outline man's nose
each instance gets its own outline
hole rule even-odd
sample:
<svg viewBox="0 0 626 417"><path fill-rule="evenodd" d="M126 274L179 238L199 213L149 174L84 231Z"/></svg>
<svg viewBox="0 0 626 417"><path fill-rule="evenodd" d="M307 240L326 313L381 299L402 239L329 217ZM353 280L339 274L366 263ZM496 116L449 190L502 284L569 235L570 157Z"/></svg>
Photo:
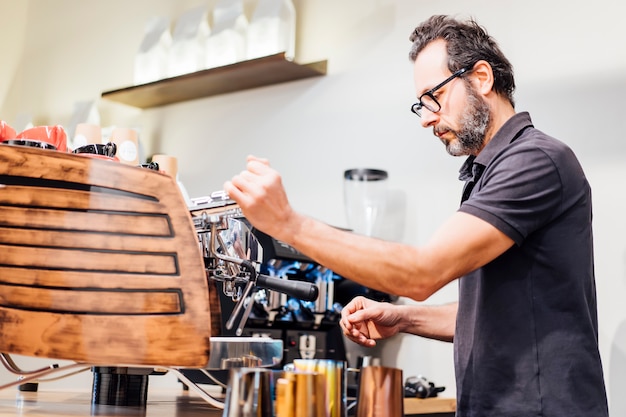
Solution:
<svg viewBox="0 0 626 417"><path fill-rule="evenodd" d="M437 113L431 111L425 108L422 109L421 119L421 123L422 127L426 128L431 126L437 121L438 117Z"/></svg>

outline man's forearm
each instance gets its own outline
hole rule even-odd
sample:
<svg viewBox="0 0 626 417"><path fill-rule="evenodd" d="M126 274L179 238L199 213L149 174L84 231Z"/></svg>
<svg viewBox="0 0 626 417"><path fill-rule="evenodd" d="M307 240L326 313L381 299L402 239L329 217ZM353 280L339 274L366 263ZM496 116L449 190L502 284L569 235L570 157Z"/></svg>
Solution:
<svg viewBox="0 0 626 417"><path fill-rule="evenodd" d="M454 336L458 303L449 304L436 306L410 305L405 306L403 325L401 329L402 332L412 334L431 339L449 342L453 342Z"/></svg>

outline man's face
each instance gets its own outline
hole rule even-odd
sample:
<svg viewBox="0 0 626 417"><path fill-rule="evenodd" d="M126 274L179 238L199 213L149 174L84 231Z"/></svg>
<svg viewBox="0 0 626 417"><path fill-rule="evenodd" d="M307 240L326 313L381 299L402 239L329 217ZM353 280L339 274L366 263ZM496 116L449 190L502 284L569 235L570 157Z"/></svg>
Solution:
<svg viewBox="0 0 626 417"><path fill-rule="evenodd" d="M423 127L432 127L434 135L438 137L446 147L447 152L454 156L478 154L484 145L486 133L491 119L489 104L472 87L468 79L459 77L452 80L433 93L442 108L437 112L433 112L423 107L421 119ZM433 41L421 51L414 64L414 75L416 90L417 98L439 84L451 75L447 67L447 54L445 41Z"/></svg>
<svg viewBox="0 0 626 417"><path fill-rule="evenodd" d="M463 82L466 87L467 95L467 104L458 121L459 129L456 131L444 125L440 125L433 128L436 136L439 130L448 130L455 136L457 140L443 141L446 146L447 152L453 156L472 155L477 155L484 146L485 138L485 134L489 126L490 118L490 110L488 105L484 99L479 95L475 91L469 83Z"/></svg>

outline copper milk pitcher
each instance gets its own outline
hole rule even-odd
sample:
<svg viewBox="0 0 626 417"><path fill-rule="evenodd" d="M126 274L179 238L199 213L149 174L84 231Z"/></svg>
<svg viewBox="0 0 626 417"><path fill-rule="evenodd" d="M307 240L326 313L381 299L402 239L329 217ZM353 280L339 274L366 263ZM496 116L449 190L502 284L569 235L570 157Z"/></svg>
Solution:
<svg viewBox="0 0 626 417"><path fill-rule="evenodd" d="M379 366L369 366L361 368L361 372L358 395L356 417L403 417L404 413L403 404L403 378L401 369Z"/></svg>

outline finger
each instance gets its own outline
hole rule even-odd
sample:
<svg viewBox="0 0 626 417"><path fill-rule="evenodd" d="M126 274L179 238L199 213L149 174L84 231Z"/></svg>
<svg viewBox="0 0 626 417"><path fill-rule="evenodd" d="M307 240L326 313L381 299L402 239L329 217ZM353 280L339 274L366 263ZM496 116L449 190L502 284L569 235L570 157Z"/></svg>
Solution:
<svg viewBox="0 0 626 417"><path fill-rule="evenodd" d="M346 334L351 331L352 331L353 327L352 323L350 323L345 317L340 320L340 324Z"/></svg>
<svg viewBox="0 0 626 417"><path fill-rule="evenodd" d="M366 322L372 319L375 315L374 311L368 310L361 310L363 309L352 312L345 316L345 320L352 325L362 322Z"/></svg>
<svg viewBox="0 0 626 417"><path fill-rule="evenodd" d="M376 346L377 342L375 340L371 339L365 339L361 344L367 347L372 347Z"/></svg>
<svg viewBox="0 0 626 417"><path fill-rule="evenodd" d="M349 335L347 336L354 342L367 347L372 347L376 345L376 341L373 339L369 338L365 335L361 333Z"/></svg>
<svg viewBox="0 0 626 417"><path fill-rule="evenodd" d="M272 170L268 163L258 160L255 159L248 162L246 166L247 170L251 173L257 174L258 175L267 173L272 171Z"/></svg>
<svg viewBox="0 0 626 417"><path fill-rule="evenodd" d="M241 204L245 201L248 202L255 189L253 183L254 183L254 179L251 174L246 171L242 171L239 175L234 176L230 181L225 182L223 186L224 190L229 196L231 198Z"/></svg>
<svg viewBox="0 0 626 417"><path fill-rule="evenodd" d="M346 328L342 326L342 331L343 335L344 335L349 338L352 339L352 331L347 329Z"/></svg>
<svg viewBox="0 0 626 417"><path fill-rule="evenodd" d="M225 181L222 188L225 192L227 194L230 196L230 191L232 191L234 187L231 181Z"/></svg>
<svg viewBox="0 0 626 417"><path fill-rule="evenodd" d="M255 189L254 185L256 181L256 176L248 171L243 170L240 174L233 177L230 181L234 187L238 189L242 194L248 194L252 193Z"/></svg>
<svg viewBox="0 0 626 417"><path fill-rule="evenodd" d="M361 339L363 335L361 329L367 330L367 326L365 326L361 323L357 323L353 324L345 318L340 319L340 325L343 329L343 333L355 342Z"/></svg>
<svg viewBox="0 0 626 417"><path fill-rule="evenodd" d="M347 338L356 343L361 344L362 344L368 339L367 336L355 329L351 329L353 330L347 331L344 330L344 334Z"/></svg>
<svg viewBox="0 0 626 417"><path fill-rule="evenodd" d="M247 163L248 162L254 161L259 162L267 166L269 166L269 159L257 157L253 155L248 155L247 159Z"/></svg>
<svg viewBox="0 0 626 417"><path fill-rule="evenodd" d="M342 308L341 313L342 317L347 317L347 316L364 307L362 302L361 301L361 296L357 296Z"/></svg>
<svg viewBox="0 0 626 417"><path fill-rule="evenodd" d="M223 190L232 198L235 194L240 193L239 189L233 184L232 180L230 180L223 183Z"/></svg>

